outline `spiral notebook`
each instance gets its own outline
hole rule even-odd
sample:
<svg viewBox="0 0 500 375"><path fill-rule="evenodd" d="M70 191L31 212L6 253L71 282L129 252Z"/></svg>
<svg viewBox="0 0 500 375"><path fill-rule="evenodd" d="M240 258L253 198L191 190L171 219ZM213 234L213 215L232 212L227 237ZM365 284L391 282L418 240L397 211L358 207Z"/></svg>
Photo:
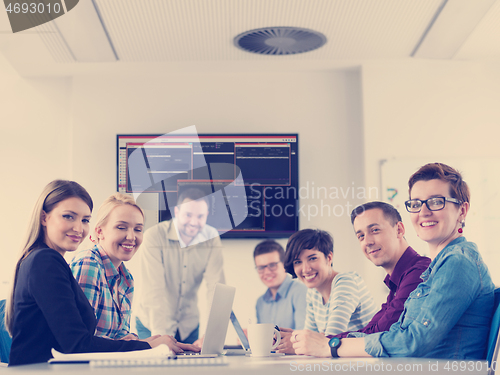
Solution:
<svg viewBox="0 0 500 375"><path fill-rule="evenodd" d="M53 358L49 360L49 363L55 364L60 363L89 363L92 361L114 361L118 362L131 360L138 361L157 359L175 359L176 355L170 349L167 345L162 344L152 349L139 350L122 352L104 352L82 353L78 353L64 354L52 348L52 354Z"/></svg>
<svg viewBox="0 0 500 375"><path fill-rule="evenodd" d="M228 358L220 356L222 357L206 358L192 358L189 360L180 360L172 358L143 359L139 360L128 359L120 360L94 360L89 362L91 367L130 367L137 366L135 367L156 366L173 366L180 367L193 366L228 365Z"/></svg>
<svg viewBox="0 0 500 375"><path fill-rule="evenodd" d="M227 358L223 357L213 358L194 358L188 361L178 361L176 355L166 345L162 344L155 348L143 350L123 352L76 353L70 354L61 353L52 348L52 354L54 358L50 359L48 363L55 364L88 363L92 367L154 366L196 366L219 365L228 365Z"/></svg>

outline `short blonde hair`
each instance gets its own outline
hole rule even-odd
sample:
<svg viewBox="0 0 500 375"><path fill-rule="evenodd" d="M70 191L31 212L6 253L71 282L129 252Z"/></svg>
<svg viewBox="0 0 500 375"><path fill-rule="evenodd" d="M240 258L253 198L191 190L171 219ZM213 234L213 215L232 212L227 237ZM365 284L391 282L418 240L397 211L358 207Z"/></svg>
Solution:
<svg viewBox="0 0 500 375"><path fill-rule="evenodd" d="M128 205L132 206L138 209L143 217L144 219L144 214L143 210L139 207L132 196L125 194L117 192L108 197L102 204L98 210L96 218L97 221L94 228L94 232L95 240L98 241L97 229L100 227L105 226L113 209L119 206Z"/></svg>

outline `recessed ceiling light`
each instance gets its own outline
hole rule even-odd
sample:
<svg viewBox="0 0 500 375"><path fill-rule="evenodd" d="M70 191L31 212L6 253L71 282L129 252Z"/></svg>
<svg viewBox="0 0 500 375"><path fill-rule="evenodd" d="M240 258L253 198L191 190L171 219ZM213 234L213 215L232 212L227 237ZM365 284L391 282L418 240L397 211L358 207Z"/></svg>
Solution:
<svg viewBox="0 0 500 375"><path fill-rule="evenodd" d="M327 39L323 34L309 29L293 27L268 27L247 31L235 37L234 42L237 47L249 52L267 55L285 55L302 53L311 51L321 47L326 43Z"/></svg>

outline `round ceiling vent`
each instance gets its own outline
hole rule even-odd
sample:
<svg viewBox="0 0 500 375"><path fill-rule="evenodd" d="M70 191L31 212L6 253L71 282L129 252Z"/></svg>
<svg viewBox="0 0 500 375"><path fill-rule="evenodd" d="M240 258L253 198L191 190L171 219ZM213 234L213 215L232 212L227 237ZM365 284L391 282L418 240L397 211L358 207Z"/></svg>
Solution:
<svg viewBox="0 0 500 375"><path fill-rule="evenodd" d="M290 27L270 27L266 28L255 29L245 32L235 37L234 42L236 46L248 52L256 53L266 55L285 55L302 53L314 50L324 45L328 39L322 34L312 30L302 28Z"/></svg>

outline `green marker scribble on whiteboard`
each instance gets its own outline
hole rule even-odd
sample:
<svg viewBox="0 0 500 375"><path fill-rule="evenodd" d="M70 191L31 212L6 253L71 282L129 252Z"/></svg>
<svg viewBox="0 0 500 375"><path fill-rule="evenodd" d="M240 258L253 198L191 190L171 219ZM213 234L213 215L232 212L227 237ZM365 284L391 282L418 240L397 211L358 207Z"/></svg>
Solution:
<svg viewBox="0 0 500 375"><path fill-rule="evenodd" d="M395 197L397 196L398 192L398 190L394 188L387 188L387 197L390 202L392 202Z"/></svg>

